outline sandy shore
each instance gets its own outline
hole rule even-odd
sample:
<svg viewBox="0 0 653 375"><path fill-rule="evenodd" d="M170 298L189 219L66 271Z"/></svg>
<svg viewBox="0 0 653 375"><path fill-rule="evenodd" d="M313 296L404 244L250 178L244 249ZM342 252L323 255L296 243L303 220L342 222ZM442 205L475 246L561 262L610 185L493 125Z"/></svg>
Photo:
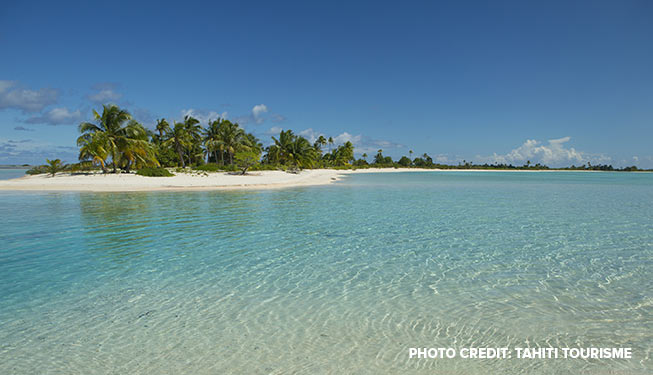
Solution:
<svg viewBox="0 0 653 375"><path fill-rule="evenodd" d="M347 174L364 173L421 172L464 171L479 171L486 172L490 170L461 170L449 169L445 170L409 168L371 168L369 169L347 170L319 169L313 170L305 170L297 174L288 173L281 171L257 171L251 172L246 175L234 175L222 172L212 173L197 172L189 173L176 173L174 177L145 177L132 174L104 174L100 173L71 175L70 173L60 173L53 177L46 175L27 176L9 180L0 180L0 190L39 191L81 191L104 192L151 191L166 190L219 190L242 189L269 189L300 186L323 185L332 183ZM510 172L536 172L530 171L516 170Z"/></svg>
<svg viewBox="0 0 653 375"><path fill-rule="evenodd" d="M145 177L134 174L104 174L72 175L68 173L60 173L53 177L46 175L25 176L17 179L5 180L0 180L0 190L65 191L84 191L107 192L132 191L180 190L245 189L264 189L328 184L338 179L341 174L335 170L306 170L296 174L288 173L281 171L257 171L251 172L246 175L233 175L222 172L216 173L177 173L172 177Z"/></svg>

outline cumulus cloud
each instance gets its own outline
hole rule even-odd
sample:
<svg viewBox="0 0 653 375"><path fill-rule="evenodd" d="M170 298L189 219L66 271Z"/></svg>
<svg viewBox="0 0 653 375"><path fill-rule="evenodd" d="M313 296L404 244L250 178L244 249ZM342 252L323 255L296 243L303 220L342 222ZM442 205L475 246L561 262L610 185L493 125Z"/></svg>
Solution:
<svg viewBox="0 0 653 375"><path fill-rule="evenodd" d="M279 135L279 134L283 129L283 128L275 126L276 127L271 127L271 128L263 134L271 136L275 135Z"/></svg>
<svg viewBox="0 0 653 375"><path fill-rule="evenodd" d="M344 132L334 137L332 137L335 144L343 144L349 141L355 145L361 141L363 135L352 135L346 132ZM299 135L304 137L312 143L313 143L320 137L318 136L323 136L328 139L329 136L321 132L316 131L312 128L308 128L297 133Z"/></svg>
<svg viewBox="0 0 653 375"><path fill-rule="evenodd" d="M70 112L67 108L61 107L63 108L55 108L40 115L31 117L25 120L26 123L35 124L62 125L68 125L73 124L81 120L82 115L80 110Z"/></svg>
<svg viewBox="0 0 653 375"><path fill-rule="evenodd" d="M311 128L309 128L296 133L301 136L302 136L308 140L310 141L308 142L314 143L321 134L327 138L329 138L322 133L318 132Z"/></svg>
<svg viewBox="0 0 653 375"><path fill-rule="evenodd" d="M16 109L20 110L24 113L30 113L39 112L49 105L54 104L58 101L59 94L59 90L48 88L44 88L36 90L32 90L23 88L13 81L4 81L0 80L0 109Z"/></svg>
<svg viewBox="0 0 653 375"><path fill-rule="evenodd" d="M214 111L200 110L190 108L192 109L182 109L181 114L182 112L182 118L186 116L191 116L195 118L200 121L200 123L204 124L208 124L209 120L216 120L219 118L225 119L228 117L228 113L226 111L221 113Z"/></svg>
<svg viewBox="0 0 653 375"><path fill-rule="evenodd" d="M349 134L348 132L344 132L332 138L335 144L343 144L347 142L350 142L355 145L360 145L363 139L362 135L355 135ZM379 141L380 143L389 144L389 142L383 141Z"/></svg>
<svg viewBox="0 0 653 375"><path fill-rule="evenodd" d="M552 166L564 166L572 164L583 164L587 162L598 163L606 163L612 159L602 154L590 154L579 151L572 147L566 147L566 143L570 141L572 137L566 137L548 140L546 144L533 139L526 140L522 145L506 154L499 154L495 153L488 157L476 156L484 162L506 164L521 164L528 161L532 163L540 163Z"/></svg>
<svg viewBox="0 0 653 375"><path fill-rule="evenodd" d="M264 115L263 114L268 112L268 107L264 104L257 104L259 105L255 105L252 109L252 114L254 121L258 124L262 124L265 120L262 116Z"/></svg>
<svg viewBox="0 0 653 375"><path fill-rule="evenodd" d="M87 98L93 102L99 104L114 103L121 99L122 95L117 91L118 85L114 83L100 83L93 86L94 93L88 95Z"/></svg>
<svg viewBox="0 0 653 375"><path fill-rule="evenodd" d="M233 120L241 125L245 125L250 123L254 123L258 125L262 124L269 119L270 120L275 123L280 123L285 121L286 119L283 115L275 113L269 113L269 108L264 104L259 104L254 106L251 110L249 114L242 116L237 117Z"/></svg>

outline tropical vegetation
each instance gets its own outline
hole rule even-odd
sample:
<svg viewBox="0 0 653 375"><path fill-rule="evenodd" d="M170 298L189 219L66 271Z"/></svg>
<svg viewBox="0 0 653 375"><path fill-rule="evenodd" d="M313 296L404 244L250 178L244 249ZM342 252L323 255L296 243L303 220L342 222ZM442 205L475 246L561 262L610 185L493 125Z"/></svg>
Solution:
<svg viewBox="0 0 653 375"><path fill-rule="evenodd" d="M142 168L137 171L137 174L142 176L151 177L169 177L174 176L168 169L159 167L152 168L150 167L145 167L147 168Z"/></svg>
<svg viewBox="0 0 653 375"><path fill-rule="evenodd" d="M66 165L62 163L60 159L51 160L47 159L46 158L47 166L46 164L46 169L47 173L51 174L53 178L57 173L65 170Z"/></svg>
<svg viewBox="0 0 653 375"><path fill-rule="evenodd" d="M546 170L549 166L528 162L522 166L514 166L510 164L476 164L465 160L457 165L438 164L426 153L413 158L413 150L409 150L409 155L394 160L380 149L368 160L368 153L362 153L360 158L356 159L353 145L349 140L337 146L333 137L320 136L313 142L291 130L281 130L279 134L271 137L270 145L265 147L256 136L245 131L238 123L222 118L209 120L205 128L197 118L187 115L181 122L158 119L153 130L149 130L133 118L128 111L115 105L103 105L102 112L93 111L93 121L80 123L77 144L79 148L78 163L66 166L59 160L47 161L48 165L31 168L27 174L49 173L53 174L65 169L74 172L84 172L95 169L107 173L129 172L133 170L144 176L172 176L166 168L175 168L179 171L185 171L189 168L206 172L229 171L245 174L250 170L280 170L295 171L307 168L418 168L457 169L521 169ZM610 165L587 165L558 168L574 170L633 171L639 170L634 166L620 169L614 168Z"/></svg>

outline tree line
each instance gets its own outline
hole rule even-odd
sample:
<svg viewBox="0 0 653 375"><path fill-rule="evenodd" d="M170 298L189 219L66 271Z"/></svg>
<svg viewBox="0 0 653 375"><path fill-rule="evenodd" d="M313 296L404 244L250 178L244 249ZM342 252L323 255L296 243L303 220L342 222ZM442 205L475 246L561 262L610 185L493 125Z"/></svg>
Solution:
<svg viewBox="0 0 653 375"><path fill-rule="evenodd" d="M235 169L239 168L245 171L250 168L274 169L284 167L293 169L339 167L346 167L355 161L353 144L348 141L341 145L334 146L333 138L321 136L313 143L289 130L282 130L278 136L272 136L272 145L265 147L255 135L247 132L238 124L222 118L208 121L207 127L203 127L198 119L191 116L185 116L183 121L170 124L166 119L158 119L154 131L148 129L133 119L129 112L114 105L104 105L101 114L94 110L94 122L85 122L79 125L80 136L77 140L80 164L95 166L106 172L130 171L136 169L159 167L191 167L202 170Z"/></svg>
<svg viewBox="0 0 653 375"><path fill-rule="evenodd" d="M240 170L243 174L250 169L283 169L297 170L305 168L329 168L406 167L448 169L518 169L549 170L548 166L528 161L522 167L509 164L477 164L465 161L456 165L438 164L426 153L413 158L413 151L409 150L410 157L403 156L396 161L385 155L380 148L368 163L368 154L363 153L359 159L354 158L354 145L348 141L341 145L335 145L333 138L320 135L312 144L308 139L289 130L282 130L279 135L272 137L272 143L266 148L254 134L246 132L239 124L223 118L208 121L207 127L203 127L199 120L187 114L181 122L174 121L171 125L166 119L158 119L154 130L150 130L134 119L129 112L114 105L104 105L101 114L93 110L94 122L84 122L79 125L80 135L77 140L79 163L65 165L58 159L48 161L48 165L31 169L28 174L55 173L59 170L85 170L97 168L106 173L111 172L154 169L153 175L167 175L157 169L163 167L178 167L209 171L226 170L231 171ZM638 171L637 167L614 168L610 165L594 165L588 164L555 169L618 171Z"/></svg>

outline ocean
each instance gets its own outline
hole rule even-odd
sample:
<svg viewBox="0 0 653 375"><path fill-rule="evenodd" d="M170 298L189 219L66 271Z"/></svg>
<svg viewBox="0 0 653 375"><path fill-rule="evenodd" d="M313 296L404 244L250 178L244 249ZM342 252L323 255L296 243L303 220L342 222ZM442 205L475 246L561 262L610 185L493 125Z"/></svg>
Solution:
<svg viewBox="0 0 653 375"><path fill-rule="evenodd" d="M27 175L24 173L28 170L27 169L0 169L0 180L13 179L22 177Z"/></svg>
<svg viewBox="0 0 653 375"><path fill-rule="evenodd" d="M116 193L0 192L0 373L5 374L424 374L477 374L500 373L556 374L648 374L652 371L653 323L653 173L532 172L407 172L349 175L333 185L274 190ZM515 348L632 348L631 359L517 359ZM510 348L512 358L410 358L412 348L505 348Z"/></svg>

